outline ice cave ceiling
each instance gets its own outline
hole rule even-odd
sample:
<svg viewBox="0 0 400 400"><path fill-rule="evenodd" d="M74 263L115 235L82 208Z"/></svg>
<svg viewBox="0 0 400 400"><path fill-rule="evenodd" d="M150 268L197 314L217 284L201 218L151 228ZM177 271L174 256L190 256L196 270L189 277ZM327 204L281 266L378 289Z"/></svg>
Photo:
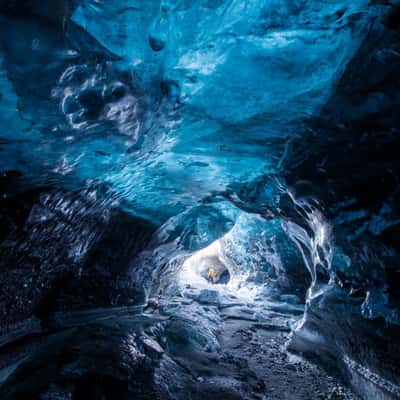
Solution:
<svg viewBox="0 0 400 400"><path fill-rule="evenodd" d="M395 399L400 398L400 131L400 1L391 0L0 0L0 399L279 399ZM258 350L247 346L257 342Z"/></svg>

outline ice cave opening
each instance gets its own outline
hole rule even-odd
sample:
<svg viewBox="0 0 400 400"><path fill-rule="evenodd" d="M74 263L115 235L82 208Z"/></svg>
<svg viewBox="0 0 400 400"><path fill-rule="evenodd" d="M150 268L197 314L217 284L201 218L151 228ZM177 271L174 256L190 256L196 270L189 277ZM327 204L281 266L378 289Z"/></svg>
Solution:
<svg viewBox="0 0 400 400"><path fill-rule="evenodd" d="M232 277L228 267L220 257L221 255L220 242L216 241L207 247L198 251L191 256L183 263L182 268L179 274L179 280L183 283L190 285L207 282L207 283L220 285L221 284L227 285ZM212 276L210 276L210 270L213 270Z"/></svg>

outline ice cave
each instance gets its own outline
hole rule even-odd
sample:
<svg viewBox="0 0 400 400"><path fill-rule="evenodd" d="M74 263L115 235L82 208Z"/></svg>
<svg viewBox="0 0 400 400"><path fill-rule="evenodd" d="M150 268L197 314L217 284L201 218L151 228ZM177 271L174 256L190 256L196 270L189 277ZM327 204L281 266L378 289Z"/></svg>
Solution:
<svg viewBox="0 0 400 400"><path fill-rule="evenodd" d="M0 400L400 400L400 0L0 0Z"/></svg>

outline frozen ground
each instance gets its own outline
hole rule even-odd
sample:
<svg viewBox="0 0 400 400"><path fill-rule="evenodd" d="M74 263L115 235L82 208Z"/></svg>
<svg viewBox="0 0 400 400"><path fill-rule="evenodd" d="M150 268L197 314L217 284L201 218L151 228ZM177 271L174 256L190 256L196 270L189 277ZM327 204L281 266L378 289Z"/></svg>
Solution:
<svg viewBox="0 0 400 400"><path fill-rule="evenodd" d="M156 313L160 315L168 314L173 309L172 318L188 319L193 326L195 331L209 329L211 338L215 333L216 341L211 341L201 349L185 345L193 339L184 336L188 331L174 331L174 339L177 344L170 357L193 378L184 390L189 394L187 399L246 399L250 400L263 399L358 399L336 374L331 374L299 357L289 353L286 348L292 326L301 314L301 308L290 308L283 304L263 303L259 302L246 303L239 297L223 295L210 284L208 289L188 289L183 296L172 299L160 299Z"/></svg>

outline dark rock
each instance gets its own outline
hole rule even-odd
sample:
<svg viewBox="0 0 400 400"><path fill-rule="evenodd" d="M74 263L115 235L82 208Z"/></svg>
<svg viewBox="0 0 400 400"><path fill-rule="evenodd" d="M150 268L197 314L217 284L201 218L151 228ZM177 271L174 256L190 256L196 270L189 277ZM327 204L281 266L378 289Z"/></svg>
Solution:
<svg viewBox="0 0 400 400"><path fill-rule="evenodd" d="M22 222L0 247L2 271L1 282L4 289L0 295L0 300L3 324L17 321L35 314L41 318L58 309L143 303L143 292L132 286L126 278L130 260L145 246L155 228L145 221L135 218L116 210L106 210L78 195L59 192L41 194L39 201L30 210L26 223Z"/></svg>
<svg viewBox="0 0 400 400"><path fill-rule="evenodd" d="M69 0L27 0L0 0L0 13L22 16L32 15L46 19L61 26L66 19L68 19L72 12L74 6L73 1Z"/></svg>

